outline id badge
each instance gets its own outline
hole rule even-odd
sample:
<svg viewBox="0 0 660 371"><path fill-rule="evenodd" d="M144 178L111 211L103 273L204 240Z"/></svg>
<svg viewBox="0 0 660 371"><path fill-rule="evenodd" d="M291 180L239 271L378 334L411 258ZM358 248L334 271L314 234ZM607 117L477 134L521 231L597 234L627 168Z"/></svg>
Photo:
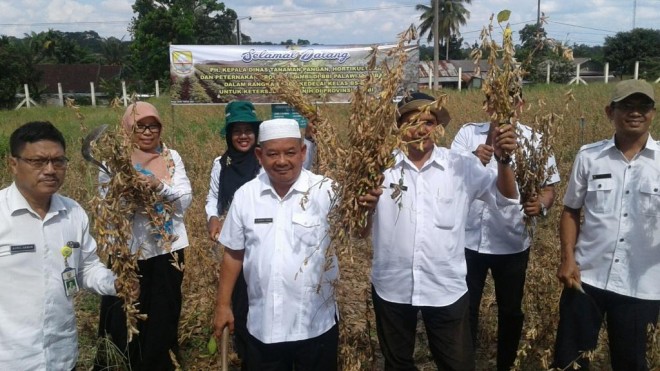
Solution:
<svg viewBox="0 0 660 371"><path fill-rule="evenodd" d="M73 268L66 268L62 273L62 279L66 296L70 297L79 291L79 287L76 276L76 270Z"/></svg>

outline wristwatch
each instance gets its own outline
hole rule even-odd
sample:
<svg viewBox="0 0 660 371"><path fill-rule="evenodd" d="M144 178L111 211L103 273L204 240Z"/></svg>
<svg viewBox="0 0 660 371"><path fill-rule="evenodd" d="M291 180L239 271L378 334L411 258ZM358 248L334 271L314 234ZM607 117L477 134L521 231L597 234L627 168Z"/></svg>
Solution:
<svg viewBox="0 0 660 371"><path fill-rule="evenodd" d="M493 154L496 161L504 165L508 165L512 162L512 158L510 154L509 156L508 154L501 157L496 154Z"/></svg>

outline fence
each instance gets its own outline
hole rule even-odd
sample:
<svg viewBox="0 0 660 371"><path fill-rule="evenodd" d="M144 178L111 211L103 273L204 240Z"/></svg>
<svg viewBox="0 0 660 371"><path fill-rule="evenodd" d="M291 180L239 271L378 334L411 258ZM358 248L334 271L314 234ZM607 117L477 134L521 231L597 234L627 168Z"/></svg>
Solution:
<svg viewBox="0 0 660 371"><path fill-rule="evenodd" d="M24 99L19 103L15 109L16 110L20 109L20 108L25 105L27 109L38 105L30 96L28 85L24 83ZM120 99L123 103L124 107L128 106L129 96L127 93L125 81L121 81L122 89L122 96ZM94 83L90 81L90 92L91 102L92 106L96 107L96 99L97 95ZM58 98L59 106L64 106L64 96L62 87L62 83L58 83ZM160 94L159 82L157 79L155 82L155 94L158 98Z"/></svg>

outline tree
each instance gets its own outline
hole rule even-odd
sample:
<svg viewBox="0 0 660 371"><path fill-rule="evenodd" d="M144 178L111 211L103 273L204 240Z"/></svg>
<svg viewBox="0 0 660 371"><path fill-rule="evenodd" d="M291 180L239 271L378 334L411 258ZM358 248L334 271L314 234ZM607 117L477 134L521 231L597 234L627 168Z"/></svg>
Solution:
<svg viewBox="0 0 660 371"><path fill-rule="evenodd" d="M128 44L123 42L117 38L111 37L101 43L101 55L105 64L110 65L123 65L128 51Z"/></svg>
<svg viewBox="0 0 660 371"><path fill-rule="evenodd" d="M2 36L0 39L0 63L3 67L3 74L0 74L0 107L11 108L16 102L15 95L21 88L23 84L28 84L32 97L38 99L39 91L39 83L41 76L33 66L42 58L34 52L40 49L34 45L38 43L31 37L27 37L22 40Z"/></svg>
<svg viewBox="0 0 660 371"><path fill-rule="evenodd" d="M536 24L526 24L519 32L519 36L521 44L516 50L516 59L521 63L525 64L524 69L528 72L527 79L534 81L546 81L547 65L551 64L551 82L564 83L569 81L572 76L575 69L574 64L570 61L564 58L563 51L568 48L557 41L547 37L547 34L543 27Z"/></svg>
<svg viewBox="0 0 660 371"><path fill-rule="evenodd" d="M660 71L660 30L637 28L631 31L618 33L614 36L605 38L604 49L604 55L605 61L609 62L613 71L617 71L620 74L632 74L634 71L634 65L636 61L640 61L640 65L644 65L640 70L640 75L642 78L655 79Z"/></svg>
<svg viewBox="0 0 660 371"><path fill-rule="evenodd" d="M169 81L169 44L235 44L233 29L237 13L214 0L137 0L132 8L137 15L133 19L129 29L134 38L130 48L132 64L138 79L149 81L157 80L164 81Z"/></svg>
<svg viewBox="0 0 660 371"><path fill-rule="evenodd" d="M471 13L465 8L464 4L471 4L472 0L432 0L430 5L418 4L415 9L422 12L420 19L422 21L419 27L420 37L428 33L427 38L428 42L433 43L433 36L434 2L439 1L438 40L446 40L452 35L460 35L459 28L465 25ZM449 53L447 50L446 59L449 59Z"/></svg>
<svg viewBox="0 0 660 371"><path fill-rule="evenodd" d="M469 55L470 51L466 43L464 49L464 39L460 38L455 35L452 35L449 40L449 49L448 60L455 60L466 59ZM427 46L421 45L419 51L420 49L420 60L431 61L433 60L433 46ZM446 48L446 46L443 42L440 46L442 48Z"/></svg>
<svg viewBox="0 0 660 371"><path fill-rule="evenodd" d="M601 64L605 63L604 62L604 51L602 45L591 46L584 44L573 44L572 48L573 50L573 54L575 58L588 58Z"/></svg>

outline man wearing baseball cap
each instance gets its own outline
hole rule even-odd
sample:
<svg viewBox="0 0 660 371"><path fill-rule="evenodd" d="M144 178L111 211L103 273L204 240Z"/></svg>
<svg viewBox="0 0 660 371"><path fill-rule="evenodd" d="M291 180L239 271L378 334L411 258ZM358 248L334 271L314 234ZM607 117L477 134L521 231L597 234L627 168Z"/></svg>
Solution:
<svg viewBox="0 0 660 371"><path fill-rule="evenodd" d="M296 121L288 119L272 119L261 123L256 154L264 171L237 190L218 239L224 248L214 322L215 334L218 338L226 326L233 331L234 319L231 308L231 294L242 266L247 286L249 311L247 319L248 341L244 362L247 370L322 370L333 371L337 369L338 328L334 284L338 277L338 262L334 255L325 256L329 245L327 216L333 201L332 181L303 169L303 163L307 149Z"/></svg>
<svg viewBox="0 0 660 371"><path fill-rule="evenodd" d="M602 321L606 318L612 370L646 370L647 327L657 325L660 303L660 144L650 136L649 129L655 115L655 99L653 86L642 80L625 80L616 85L605 113L614 126L615 132L613 138L582 146L576 157L564 199L564 209L560 218L561 262L556 276L565 285L560 300L560 316L555 347L554 366L566 370L574 360L582 367L588 367L588 359L582 356L583 352L595 349Z"/></svg>

